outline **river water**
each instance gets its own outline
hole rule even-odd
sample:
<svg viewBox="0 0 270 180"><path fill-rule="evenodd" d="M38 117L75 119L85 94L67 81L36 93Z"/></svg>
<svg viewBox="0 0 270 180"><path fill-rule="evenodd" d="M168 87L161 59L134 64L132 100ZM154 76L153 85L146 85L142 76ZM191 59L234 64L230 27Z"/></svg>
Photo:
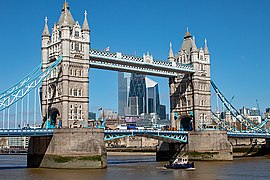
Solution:
<svg viewBox="0 0 270 180"><path fill-rule="evenodd" d="M41 180L45 179L54 180L82 180L86 179L93 180L165 180L183 179L216 180L222 180L241 179L245 180L249 179L253 180L254 179L258 180L263 179L270 179L270 157L265 156L263 157L241 158L237 158L233 161L216 161L212 162L202 161L195 161L195 171L177 170L168 170L163 168L163 165L167 162L155 162L155 156L130 155L128 156L108 156L108 165L107 169L74 170L52 169L37 168L35 169L26 168L26 155L0 155L0 179L9 179L16 180L14 179L27 180Z"/></svg>

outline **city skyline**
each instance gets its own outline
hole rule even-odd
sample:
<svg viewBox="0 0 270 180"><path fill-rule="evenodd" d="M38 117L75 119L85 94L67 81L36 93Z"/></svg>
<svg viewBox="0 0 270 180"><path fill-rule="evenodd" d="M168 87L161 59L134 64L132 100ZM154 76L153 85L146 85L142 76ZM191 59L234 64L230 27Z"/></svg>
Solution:
<svg viewBox="0 0 270 180"><path fill-rule="evenodd" d="M99 1L86 1L68 1L74 19L82 23L85 9L88 13L88 18L91 31L91 47L97 49L103 49L109 46L111 51L118 51L127 54L135 54L140 56L148 51L156 59L167 60L169 49L169 42L172 41L174 53L177 53L182 41L187 27L191 34L195 36L198 48L203 46L204 38L207 38L211 57L211 76L217 85L228 99L234 98L233 103L238 109L244 107L256 107L256 100L258 100L262 113L269 105L269 95L267 91L270 86L267 82L268 75L267 71L270 64L269 58L267 53L270 48L268 42L270 38L269 32L270 28L267 20L270 3L265 1L253 2L240 1L236 2L232 1L220 2L208 1L196 6L200 1L189 2L191 9L184 6L184 2L174 1L168 3L160 1L132 1L128 3L124 1L111 2ZM3 27L0 31L2 41L1 45L2 63L0 72L1 78L1 91L5 90L28 73L41 62L41 46L40 37L44 26L44 18L48 15L49 29L57 22L61 12L63 1L58 1L52 6L46 1L32 1L24 2L11 1L2 3L0 15L3 20ZM90 107L89 111L97 112L99 107L117 110L117 72L94 69L90 69ZM167 78L154 78L160 85L161 104L165 104L169 109L169 90Z"/></svg>

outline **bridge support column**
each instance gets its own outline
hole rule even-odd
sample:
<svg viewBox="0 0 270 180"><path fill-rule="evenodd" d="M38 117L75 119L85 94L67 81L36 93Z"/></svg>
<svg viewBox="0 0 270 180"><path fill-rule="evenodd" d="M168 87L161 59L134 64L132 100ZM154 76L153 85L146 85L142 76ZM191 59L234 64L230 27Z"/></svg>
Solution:
<svg viewBox="0 0 270 180"><path fill-rule="evenodd" d="M190 159L195 160L233 160L233 157L232 146L229 141L227 135L226 131L212 130L208 130L210 131L201 131L189 132L188 137L188 149L186 153L188 154Z"/></svg>
<svg viewBox="0 0 270 180"><path fill-rule="evenodd" d="M188 143L186 144L161 142L157 148L156 157L156 161L169 161L177 152L181 154L185 154L189 156L189 159L194 160L233 160L232 146L228 140L226 131L218 131L201 131L189 132L188 137Z"/></svg>
<svg viewBox="0 0 270 180"><path fill-rule="evenodd" d="M30 167L55 168L60 168L77 169L84 168L82 169L91 168L106 168L107 164L107 154L104 142L104 130L100 129L93 129L76 128L72 129L55 129L53 137L31 137L29 145L28 153L27 158L27 166Z"/></svg>

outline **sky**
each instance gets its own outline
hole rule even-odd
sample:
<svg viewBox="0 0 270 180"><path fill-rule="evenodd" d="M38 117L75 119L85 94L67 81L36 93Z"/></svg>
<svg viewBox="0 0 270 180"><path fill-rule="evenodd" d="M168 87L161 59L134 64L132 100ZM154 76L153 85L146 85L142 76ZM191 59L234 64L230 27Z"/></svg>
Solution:
<svg viewBox="0 0 270 180"><path fill-rule="evenodd" d="M270 0L207 0L203 1L199 0L186 1L182 0L103 0L68 0L71 12L75 20L82 24L84 16L84 10L88 11L88 20L91 31L91 48L102 50L108 46L112 52L121 52L127 54L135 54L139 56L148 51L153 55L154 59L167 60L170 42L172 42L174 53L177 53L182 43L187 27L190 33L195 36L197 47L203 47L205 38L207 38L209 50L211 55L211 78L228 99L234 98L232 102L236 108L247 107L257 107L256 102L257 99L262 112L266 107L270 107L269 79L270 57L270 20ZM58 21L64 0L28 0L23 1L11 0L1 1L0 12L0 63L0 92L17 82L41 63L41 36L43 29L45 16L47 16L50 29L56 21ZM90 69L90 81L89 85L90 97L90 111L96 112L99 107L117 110L118 101L117 82L117 72L94 69ZM169 94L168 79L154 77L153 79L159 83L161 102L169 107Z"/></svg>

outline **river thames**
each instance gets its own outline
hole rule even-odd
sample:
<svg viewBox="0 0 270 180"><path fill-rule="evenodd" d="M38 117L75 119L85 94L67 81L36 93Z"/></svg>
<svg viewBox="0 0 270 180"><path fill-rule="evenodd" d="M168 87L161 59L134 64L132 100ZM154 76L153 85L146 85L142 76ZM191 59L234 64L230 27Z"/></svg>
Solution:
<svg viewBox="0 0 270 180"><path fill-rule="evenodd" d="M195 161L195 171L177 170L172 170L164 169L163 166L166 162L155 162L155 156L151 155L138 155L120 156L112 155L108 156L108 165L107 169L74 170L52 169L34 168L36 169L26 168L26 155L0 155L0 180L4 179L41 180L45 179L54 180L67 180L71 179L76 180L86 179L91 180L147 180L162 180L185 179L219 180L242 179L257 179L255 180L264 179L270 179L270 156L241 158L237 158L233 161Z"/></svg>

